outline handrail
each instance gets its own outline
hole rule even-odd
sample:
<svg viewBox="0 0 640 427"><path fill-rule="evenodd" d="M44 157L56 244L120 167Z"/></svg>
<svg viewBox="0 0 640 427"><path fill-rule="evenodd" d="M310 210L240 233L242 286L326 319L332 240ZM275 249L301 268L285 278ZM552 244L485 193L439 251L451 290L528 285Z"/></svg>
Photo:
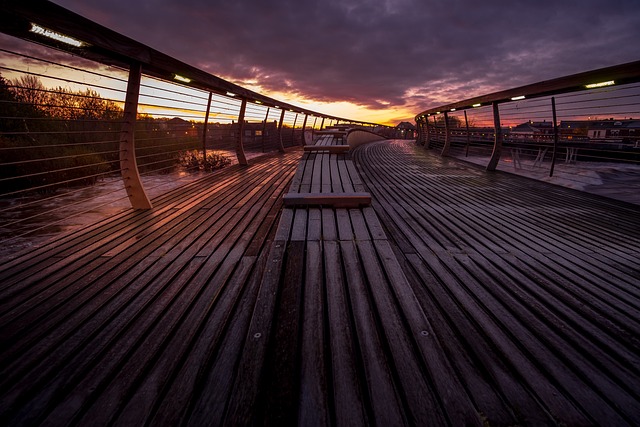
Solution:
<svg viewBox="0 0 640 427"><path fill-rule="evenodd" d="M470 109L495 103L502 103L522 99L530 99L559 94L587 90L610 84L621 85L640 82L640 60L629 63L598 69L535 83L471 98L427 109L416 115L417 120L429 114L438 114L446 111Z"/></svg>
<svg viewBox="0 0 640 427"><path fill-rule="evenodd" d="M488 171L501 169L545 180L541 172L547 170L547 179L558 174L557 163L565 158L558 181L568 180L573 187L591 185L586 179L581 183L580 176L599 176L597 170L609 175L612 168L625 171L640 165L640 64L640 60L628 63L594 70L509 89L429 108L416 115L417 141L427 149L441 148L440 156L461 156L470 161L484 165Z"/></svg>
<svg viewBox="0 0 640 427"><path fill-rule="evenodd" d="M183 119L201 119L201 110L206 109L205 119L201 129L203 158L207 158L208 121L213 101L217 106L217 118L221 117L236 128L229 133L235 140L236 156L240 164L248 164L244 146L245 122L259 120L263 123L261 140L264 148L266 134L277 138L279 151L285 151L284 141L302 141L309 115L322 118L322 126L327 119L331 124L349 123L366 127L379 126L373 123L351 120L306 109L257 93L192 66L63 8L48 1L27 0L22 2L6 1L0 5L0 32L109 66L128 71L129 77L120 81L128 81L125 100L115 102L124 106L124 120L120 122L120 170L132 207L139 209L148 209L152 207L141 181L135 154L134 135L139 117L139 109L148 107L165 110L163 116L182 120L181 124L188 125ZM168 90L170 96L160 96L146 92L147 86L141 82L141 76L180 85L201 92L201 96L185 95L177 91ZM148 165L158 164L160 168L164 160L150 159L157 154L150 154L146 160L143 156L136 156ZM276 133L268 124L270 111L274 113L279 112L279 120L275 119ZM50 76L23 71L23 75L35 78L46 78ZM0 71L19 72L14 69L0 66ZM150 142L150 136L146 135L138 141ZM38 133L27 130L24 134L30 137ZM115 90L109 87L94 85L98 89ZM200 132L192 126L184 132ZM296 131L302 121L303 126L298 137ZM169 137L159 136L154 138L160 141ZM53 135L53 131L47 130L42 134ZM257 135L257 131L253 128L247 131ZM75 98L84 96L74 92ZM41 90L30 88L33 93ZM8 136L13 132L2 132ZM14 90L21 89L14 84ZM80 71L78 67L68 67Z"/></svg>
<svg viewBox="0 0 640 427"><path fill-rule="evenodd" d="M254 102L258 101L266 106L296 111L306 114L318 115L329 119L352 122L350 119L316 112L268 97L225 80L174 58L48 1L25 0L20 2L3 2L1 8L0 31L13 36L69 52L107 65L121 67L127 69L133 63L141 63L143 74L169 81L176 81L176 75L190 80L181 82L189 86ZM32 31L32 23L72 38L82 43L80 47L71 45L43 36L37 32ZM357 121L362 124L376 125L377 124Z"/></svg>

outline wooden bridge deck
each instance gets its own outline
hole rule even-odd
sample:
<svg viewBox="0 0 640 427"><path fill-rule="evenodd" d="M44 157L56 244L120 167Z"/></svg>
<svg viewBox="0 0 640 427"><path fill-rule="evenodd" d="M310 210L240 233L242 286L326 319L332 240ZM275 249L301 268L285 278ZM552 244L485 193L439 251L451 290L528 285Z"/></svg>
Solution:
<svg viewBox="0 0 640 427"><path fill-rule="evenodd" d="M408 141L366 144L349 154L291 152L259 159L249 168L235 166L155 200L153 211L125 213L47 245L0 267L0 408L2 424L97 425L377 424L382 425L636 425L640 423L640 208L506 174L489 174L474 167L428 155ZM373 205L350 209L317 206L282 209L282 197L287 191L312 192L370 191Z"/></svg>

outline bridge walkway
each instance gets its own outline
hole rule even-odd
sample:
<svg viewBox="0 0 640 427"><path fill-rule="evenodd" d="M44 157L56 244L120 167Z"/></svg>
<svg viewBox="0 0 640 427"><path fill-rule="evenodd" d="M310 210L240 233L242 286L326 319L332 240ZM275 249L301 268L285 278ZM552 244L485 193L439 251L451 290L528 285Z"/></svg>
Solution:
<svg viewBox="0 0 640 427"><path fill-rule="evenodd" d="M184 425L264 424L505 425L635 425L640 419L640 235L639 207L503 173L488 174L474 166L430 155L406 140L366 144L346 154L295 151L259 158L249 167L234 166L154 200L154 210L125 213L66 236L0 266L0 408L3 424ZM285 193L365 191L372 195L370 207L282 206Z"/></svg>

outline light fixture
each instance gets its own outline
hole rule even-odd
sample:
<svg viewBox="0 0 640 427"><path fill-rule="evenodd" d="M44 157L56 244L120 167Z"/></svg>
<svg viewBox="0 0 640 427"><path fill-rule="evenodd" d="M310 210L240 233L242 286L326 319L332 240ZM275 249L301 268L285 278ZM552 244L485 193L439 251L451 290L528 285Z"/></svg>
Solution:
<svg viewBox="0 0 640 427"><path fill-rule="evenodd" d="M186 83L190 83L191 81L191 79L177 74L174 74L174 79L178 81Z"/></svg>
<svg viewBox="0 0 640 427"><path fill-rule="evenodd" d="M262 104L262 102L258 100L255 100L255 103L258 104Z"/></svg>
<svg viewBox="0 0 640 427"><path fill-rule="evenodd" d="M477 108L475 107L479 107L483 104L480 103L476 103L478 104L473 104L472 107Z"/></svg>
<svg viewBox="0 0 640 427"><path fill-rule="evenodd" d="M43 27L32 22L30 32L61 42L71 45L75 47L82 47L86 45L86 43L68 36L61 34Z"/></svg>
<svg viewBox="0 0 640 427"><path fill-rule="evenodd" d="M229 92L227 90L226 95L231 97L235 97L236 95L235 93Z"/></svg>
<svg viewBox="0 0 640 427"><path fill-rule="evenodd" d="M457 111L455 110L457 109L453 108L449 110L452 112Z"/></svg>
<svg viewBox="0 0 640 427"><path fill-rule="evenodd" d="M586 88L589 89L601 87L610 86L615 84L615 81L612 80L608 81L590 84L585 85Z"/></svg>
<svg viewBox="0 0 640 427"><path fill-rule="evenodd" d="M525 96L523 95L519 96L516 96L511 98L512 101L515 101L525 99Z"/></svg>

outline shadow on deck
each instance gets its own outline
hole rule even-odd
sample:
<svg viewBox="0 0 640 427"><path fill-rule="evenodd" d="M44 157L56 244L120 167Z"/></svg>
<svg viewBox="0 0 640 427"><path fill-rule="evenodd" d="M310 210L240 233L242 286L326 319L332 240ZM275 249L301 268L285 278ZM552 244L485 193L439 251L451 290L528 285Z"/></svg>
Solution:
<svg viewBox="0 0 640 427"><path fill-rule="evenodd" d="M492 174L452 160L433 157L408 142L370 143L346 154L290 152L261 158L249 167L234 166L155 200L153 211L125 213L54 242L0 266L1 384L0 408L3 424L158 425L306 424L567 425L633 425L640 422L640 235L640 207L501 173ZM370 191L373 205L354 209L315 207L282 208L283 193L305 187L314 192Z"/></svg>

